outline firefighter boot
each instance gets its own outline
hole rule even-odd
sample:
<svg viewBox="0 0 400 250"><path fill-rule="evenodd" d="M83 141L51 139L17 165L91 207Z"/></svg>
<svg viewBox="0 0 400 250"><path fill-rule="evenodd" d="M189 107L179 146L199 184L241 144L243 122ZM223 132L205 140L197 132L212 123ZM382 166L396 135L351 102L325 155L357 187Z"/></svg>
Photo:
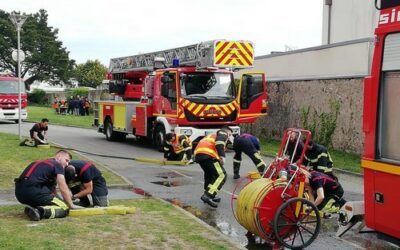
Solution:
<svg viewBox="0 0 400 250"><path fill-rule="evenodd" d="M205 203L206 203L212 207L215 208L219 207L217 206L219 205L215 202L214 202L212 197L210 197L207 193L205 193L201 196L201 200Z"/></svg>
<svg viewBox="0 0 400 250"><path fill-rule="evenodd" d="M266 166L262 165L258 167L257 168L257 169L259 172L261 176L262 177L264 173L265 169L265 167Z"/></svg>
<svg viewBox="0 0 400 250"><path fill-rule="evenodd" d="M234 162L233 165L233 170L234 174L233 178L235 179L239 179L240 177L239 173L240 167L240 162Z"/></svg>
<svg viewBox="0 0 400 250"><path fill-rule="evenodd" d="M39 210L35 208L28 206L26 206L24 210L24 213L31 219L29 220L35 221L39 221L41 218Z"/></svg>
<svg viewBox="0 0 400 250"><path fill-rule="evenodd" d="M53 205L49 205L47 206L42 206L38 207L38 209L41 213L42 211L42 218L48 219L55 218L61 218L65 217L69 214L69 210L68 209L64 209L58 206Z"/></svg>

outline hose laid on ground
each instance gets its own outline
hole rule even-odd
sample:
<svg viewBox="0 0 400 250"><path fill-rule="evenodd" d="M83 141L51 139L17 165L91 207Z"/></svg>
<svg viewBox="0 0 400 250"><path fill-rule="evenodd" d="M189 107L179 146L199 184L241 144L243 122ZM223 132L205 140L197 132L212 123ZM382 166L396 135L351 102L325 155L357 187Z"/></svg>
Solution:
<svg viewBox="0 0 400 250"><path fill-rule="evenodd" d="M107 207L98 207L90 208L74 209L69 211L69 216L73 217L88 216L96 215L111 214L125 215L126 214L132 214L136 213L136 207L116 206L111 206Z"/></svg>
<svg viewBox="0 0 400 250"><path fill-rule="evenodd" d="M89 152L72 148L66 148L54 145L51 145L51 147L64 150L69 150L78 152L91 155L108 158L121 159L131 160L143 162L152 163L163 165L171 165L188 166L187 161L166 161L158 159L151 158L137 157L126 157L120 156L106 155Z"/></svg>
<svg viewBox="0 0 400 250"><path fill-rule="evenodd" d="M251 182L242 189L239 194L237 198L236 215L239 223L249 231L254 234L259 236L268 235L268 234L261 224L261 219L267 219L265 218L260 218L259 214L259 210L261 207L261 203L266 199L270 191L277 187L281 187L286 185L286 181L280 180L273 181L270 179L265 178L261 178ZM268 211L271 213L270 216L272 219L275 215L275 211ZM283 202L281 201L273 201L276 202ZM267 208L261 208L263 209L269 209ZM272 224L271 227L272 230Z"/></svg>

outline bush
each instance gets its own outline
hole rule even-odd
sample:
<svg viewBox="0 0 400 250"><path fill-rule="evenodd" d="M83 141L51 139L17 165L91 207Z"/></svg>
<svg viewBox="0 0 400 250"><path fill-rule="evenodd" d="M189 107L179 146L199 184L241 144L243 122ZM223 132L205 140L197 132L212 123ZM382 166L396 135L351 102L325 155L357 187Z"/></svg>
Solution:
<svg viewBox="0 0 400 250"><path fill-rule="evenodd" d="M69 98L71 96L75 97L79 95L79 96L83 97L81 96L86 96L87 98L89 91L87 88L74 88L72 89L68 89L66 93L67 98Z"/></svg>
<svg viewBox="0 0 400 250"><path fill-rule="evenodd" d="M28 101L31 103L39 104L43 104L47 103L46 91L39 89L34 89L32 93L28 94Z"/></svg>

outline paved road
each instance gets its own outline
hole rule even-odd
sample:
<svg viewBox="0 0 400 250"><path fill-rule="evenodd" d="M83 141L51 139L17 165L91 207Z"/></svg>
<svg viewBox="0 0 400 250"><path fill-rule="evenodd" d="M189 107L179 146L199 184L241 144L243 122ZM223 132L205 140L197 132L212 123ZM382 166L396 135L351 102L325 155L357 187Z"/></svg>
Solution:
<svg viewBox="0 0 400 250"><path fill-rule="evenodd" d="M154 196L168 200L183 207L230 237L235 241L251 249L266 248L264 244L248 244L245 235L246 230L236 222L231 209L231 195L238 182L232 179L232 164L233 152L228 152L226 168L229 177L220 193L222 201L218 209L212 209L199 200L203 190L203 172L196 163L189 166L162 166L134 161L97 156L86 154L86 156L104 165L125 177L137 187L142 189ZM162 154L149 146L138 142L132 137L128 137L126 142L108 142L103 135L94 130L50 125L49 136L49 141L68 147L105 156L144 157L162 158ZM374 243L375 238L370 236L366 237L350 233L343 239L339 239L333 236L336 229L335 219L324 220L322 232L315 242L307 249L356 249L381 247L382 243ZM362 200L362 179L350 176L340 176L346 193L346 198L350 200ZM0 121L0 131L18 134L18 125ZM242 175L255 169L247 157L244 157L241 171ZM28 132L32 124L28 123L21 124L23 136L28 136ZM273 159L265 158L268 163Z"/></svg>

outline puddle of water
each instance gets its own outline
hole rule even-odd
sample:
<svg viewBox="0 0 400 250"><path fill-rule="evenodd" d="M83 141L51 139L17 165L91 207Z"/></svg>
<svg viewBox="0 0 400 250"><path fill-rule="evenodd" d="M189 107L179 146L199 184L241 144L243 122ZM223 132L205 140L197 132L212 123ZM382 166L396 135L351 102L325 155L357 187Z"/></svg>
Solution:
<svg viewBox="0 0 400 250"><path fill-rule="evenodd" d="M159 185L162 185L168 187L175 187L183 185L180 182L176 181L157 181L155 182L151 182L151 183Z"/></svg>
<svg viewBox="0 0 400 250"><path fill-rule="evenodd" d="M174 172L164 172L166 173L161 173L155 176L160 178L167 179L171 178L184 177L181 174Z"/></svg>
<svg viewBox="0 0 400 250"><path fill-rule="evenodd" d="M149 193L140 188L134 188L133 187L132 192L138 194L138 195L142 195L146 197L151 197L153 196Z"/></svg>

